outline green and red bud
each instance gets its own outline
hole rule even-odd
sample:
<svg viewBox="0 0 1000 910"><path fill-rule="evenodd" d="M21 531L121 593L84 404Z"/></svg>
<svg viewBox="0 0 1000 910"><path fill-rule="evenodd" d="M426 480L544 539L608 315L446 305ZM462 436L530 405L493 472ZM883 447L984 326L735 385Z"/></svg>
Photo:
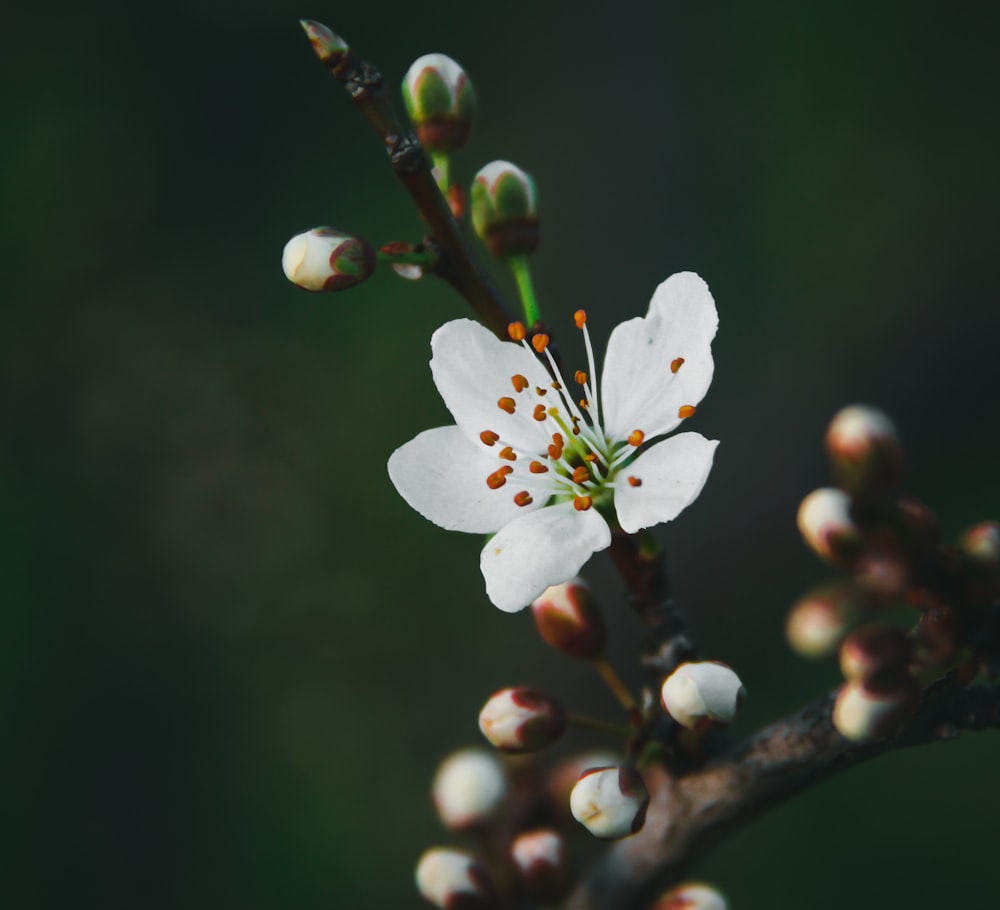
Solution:
<svg viewBox="0 0 1000 910"><path fill-rule="evenodd" d="M463 68L451 58L443 54L435 53L422 56L412 64L403 80L402 91L405 107L423 145L430 153L449 154L466 145L476 109L476 98L473 86Z"/></svg>
<svg viewBox="0 0 1000 910"><path fill-rule="evenodd" d="M335 66L349 49L347 42L334 33L326 26L316 21L303 19L300 24L305 32L316 55L324 64L330 67Z"/></svg>
<svg viewBox="0 0 1000 910"><path fill-rule="evenodd" d="M746 690L736 673L725 664L714 661L682 663L664 682L661 688L661 706L680 725L691 730L701 731L713 726L730 724L746 697Z"/></svg>
<svg viewBox="0 0 1000 910"><path fill-rule="evenodd" d="M518 753L538 751L555 741L565 732L567 721L566 712L560 703L544 693L528 687L511 687L496 692L486 703L480 711L479 724L481 732L496 748L509 753Z"/></svg>
<svg viewBox="0 0 1000 910"><path fill-rule="evenodd" d="M994 521L983 521L969 528L962 534L959 545L963 553L978 567L992 571L1000 569L1000 524Z"/></svg>
<svg viewBox="0 0 1000 910"><path fill-rule="evenodd" d="M282 267L289 281L306 290L315 292L344 290L362 282L375 271L376 257L373 247L363 239L349 235L333 227L318 227L293 237L285 245L282 258Z"/></svg>
<svg viewBox="0 0 1000 910"><path fill-rule="evenodd" d="M619 839L638 832L643 826L649 802L649 794L642 777L636 769L629 765L589 769L583 773L570 794L570 807L573 817L596 837L604 839Z"/></svg>
<svg viewBox="0 0 1000 910"><path fill-rule="evenodd" d="M826 436L826 448L837 485L855 495L864 497L888 491L898 482L902 466L902 450L895 427L887 415L875 408L865 405L851 405L838 412L829 426Z"/></svg>
<svg viewBox="0 0 1000 910"><path fill-rule="evenodd" d="M464 851L440 847L428 849L419 859L415 872L415 878L417 889L423 898L441 910L490 910L497 905L495 889L486 870L476 858Z"/></svg>
<svg viewBox="0 0 1000 910"><path fill-rule="evenodd" d="M503 767L495 754L481 748L468 748L453 753L444 760L437 770L432 786L432 797L442 823L450 830L461 831L480 829L488 825L496 815L507 793L507 782Z"/></svg>
<svg viewBox="0 0 1000 910"><path fill-rule="evenodd" d="M832 488L820 488L807 495L799 507L797 518L798 528L808 546L823 559L836 566L849 566L857 557L862 549L863 541L861 532L854 521L850 511L851 499L843 490Z"/></svg>
<svg viewBox="0 0 1000 910"><path fill-rule="evenodd" d="M484 166L475 176L470 193L470 206L473 225L476 232L494 255L504 258L529 254L536 249L540 240L540 233L535 182L528 174L510 162L499 160Z"/></svg>
<svg viewBox="0 0 1000 910"><path fill-rule="evenodd" d="M605 624L598 604L590 588L582 578L575 578L570 581L550 587L531 604L533 617L540 636L551 647L578 659L593 660L603 653L607 638Z"/></svg>
<svg viewBox="0 0 1000 910"><path fill-rule="evenodd" d="M548 829L523 832L515 838L510 849L512 863L525 892L532 900L548 905L559 903L566 895L573 882L568 848L565 839L555 831Z"/></svg>

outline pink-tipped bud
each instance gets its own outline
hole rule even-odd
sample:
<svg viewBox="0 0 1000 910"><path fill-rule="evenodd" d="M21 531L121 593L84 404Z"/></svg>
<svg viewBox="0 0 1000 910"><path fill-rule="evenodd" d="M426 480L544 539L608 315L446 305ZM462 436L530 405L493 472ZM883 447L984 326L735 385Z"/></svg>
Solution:
<svg viewBox="0 0 1000 910"><path fill-rule="evenodd" d="M812 659L834 655L850 629L864 616L865 608L861 593L850 584L834 583L814 589L798 600L791 609L786 624L786 637L791 647L801 656Z"/></svg>
<svg viewBox="0 0 1000 910"><path fill-rule="evenodd" d="M973 563L982 568L993 570L1000 568L1000 524L994 521L984 521L969 528L963 533L960 542L960 548Z"/></svg>
<svg viewBox="0 0 1000 910"><path fill-rule="evenodd" d="M542 692L528 687L512 687L497 691L486 703L480 711L479 724L482 733L496 748L509 753L532 752L544 748L559 738L565 730L567 721L566 714L561 704Z"/></svg>
<svg viewBox="0 0 1000 910"><path fill-rule="evenodd" d="M883 689L897 685L905 675L912 656L912 643L906 632L902 627L886 623L874 623L855 630L847 638L840 649L840 666L845 679L864 683L879 689Z"/></svg>
<svg viewBox="0 0 1000 910"><path fill-rule="evenodd" d="M590 588L582 578L575 578L568 582L550 587L532 603L532 613L540 636L551 647L579 659L592 660L602 654L606 643L606 630L600 609Z"/></svg>
<svg viewBox="0 0 1000 910"><path fill-rule="evenodd" d="M495 890L486 870L474 857L464 851L438 847L427 850L418 861L415 873L416 886L422 897L441 910L488 910L496 906Z"/></svg>
<svg viewBox="0 0 1000 910"><path fill-rule="evenodd" d="M665 893L648 910L728 910L728 905L723 895L715 888L707 884L699 882L689 882L676 887Z"/></svg>
<svg viewBox="0 0 1000 910"><path fill-rule="evenodd" d="M808 546L823 559L837 566L846 566L854 561L862 548L862 536L850 513L850 497L842 490L831 488L821 488L810 493L802 502L798 511L797 521L799 530Z"/></svg>
<svg viewBox="0 0 1000 910"><path fill-rule="evenodd" d="M853 742L862 743L887 738L896 732L915 707L919 694L917 685L911 677L905 677L896 687L886 691L872 690L859 681L850 681L843 686L837 696L833 711L833 722L840 735Z"/></svg>
<svg viewBox="0 0 1000 910"><path fill-rule="evenodd" d="M574 787L570 795L570 807L573 817L596 837L604 839L618 839L638 832L644 824L649 801L648 791L641 776L636 769L629 765L602 768L596 768L585 771Z"/></svg>
<svg viewBox="0 0 1000 910"><path fill-rule="evenodd" d="M323 24L312 20L303 19L299 22L307 36L314 51L319 59L328 66L334 67L349 49L347 43Z"/></svg>
<svg viewBox="0 0 1000 910"><path fill-rule="evenodd" d="M507 783L503 768L495 754L481 748L469 748L452 753L439 767L432 784L432 797L441 820L446 828L457 831L479 828L488 824L496 814L507 793Z"/></svg>
<svg viewBox="0 0 1000 910"><path fill-rule="evenodd" d="M736 673L725 664L714 661L682 663L664 682L661 689L661 705L673 719L686 728L694 730L701 730L711 726L731 723L746 696L745 688Z"/></svg>
<svg viewBox="0 0 1000 910"><path fill-rule="evenodd" d="M315 292L344 290L365 280L375 271L376 259L374 249L364 239L351 236L331 227L319 227L292 237L285 246L282 259L283 270L289 281L306 290Z"/></svg>
<svg viewBox="0 0 1000 910"><path fill-rule="evenodd" d="M835 415L827 431L826 448L837 484L855 495L866 495L887 490L898 481L902 464L902 449L893 423L882 411L866 405L853 405L844 408Z"/></svg>
<svg viewBox="0 0 1000 910"><path fill-rule="evenodd" d="M558 903L567 893L572 883L568 849L564 838L553 830L544 829L522 833L517 836L511 846L511 856L515 869L527 895L534 900L546 904Z"/></svg>

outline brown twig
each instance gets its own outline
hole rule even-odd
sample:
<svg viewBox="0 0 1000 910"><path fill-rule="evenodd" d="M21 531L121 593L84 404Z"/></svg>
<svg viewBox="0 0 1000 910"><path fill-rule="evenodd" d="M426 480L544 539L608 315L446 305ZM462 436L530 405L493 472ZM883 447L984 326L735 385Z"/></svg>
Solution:
<svg viewBox="0 0 1000 910"><path fill-rule="evenodd" d="M507 339L507 327L514 319L489 276L475 258L432 174L427 157L414 132L403 126L386 93L382 77L372 64L359 58L343 41L319 23L303 20L302 24L318 57L347 91L384 144L395 173L410 194L443 255L435 273L455 288L471 305L482 322L502 339Z"/></svg>
<svg viewBox="0 0 1000 910"><path fill-rule="evenodd" d="M643 831L611 848L580 885L568 902L566 910L642 910L662 889L680 880L695 860L738 827L821 780L864 761L894 749L954 738L960 730L1000 729L1000 687L984 685L963 689L954 678L945 678L927 689L919 710L894 739L867 745L852 744L838 734L832 723L833 694L828 694L792 715L769 726L733 747L722 757L698 771L676 779L657 767L645 774L652 798Z"/></svg>

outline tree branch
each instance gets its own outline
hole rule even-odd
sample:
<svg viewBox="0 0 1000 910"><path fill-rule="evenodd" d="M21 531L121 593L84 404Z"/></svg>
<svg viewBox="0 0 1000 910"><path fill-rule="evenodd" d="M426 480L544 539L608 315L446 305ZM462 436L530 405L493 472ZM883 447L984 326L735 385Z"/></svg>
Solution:
<svg viewBox="0 0 1000 910"><path fill-rule="evenodd" d="M455 288L471 305L482 322L502 339L507 339L507 327L513 318L490 277L477 261L434 178L422 146L414 132L402 125L385 91L382 76L372 64L360 59L345 43L321 24L304 19L302 24L318 57L347 91L384 144L396 175L410 194L443 255L435 273Z"/></svg>
<svg viewBox="0 0 1000 910"><path fill-rule="evenodd" d="M920 709L893 740L861 745L850 743L836 732L831 718L835 692L827 694L792 715L769 726L730 749L724 756L698 771L676 779L658 766L645 773L652 800L642 832L614 845L572 895L566 910L640 910L656 898L662 889L680 880L695 861L736 828L821 780L863 761L895 749L956 737L959 731L1000 727L1000 686L962 687L949 676L926 689Z"/></svg>

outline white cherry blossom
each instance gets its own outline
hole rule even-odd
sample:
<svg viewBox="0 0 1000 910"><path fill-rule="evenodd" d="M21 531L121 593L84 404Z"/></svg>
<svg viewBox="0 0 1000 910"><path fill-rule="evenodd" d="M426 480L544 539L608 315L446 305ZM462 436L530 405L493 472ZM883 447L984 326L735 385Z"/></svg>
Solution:
<svg viewBox="0 0 1000 910"><path fill-rule="evenodd" d="M589 370L563 376L547 348L547 336L536 335L529 340L519 322L510 327L514 343L500 340L472 319L447 322L432 337L431 375L457 425L427 430L391 454L388 467L391 480L408 504L429 520L448 530L493 534L480 555L489 599L504 612L520 611L548 587L573 578L592 553L610 546L612 522L628 533L674 519L698 496L709 474L717 442L690 431L663 438L693 414L710 385L714 367L710 347L719 322L714 301L703 279L691 272L674 274L656 288L646 317L636 317L617 326L610 335L600 387L583 310L574 317L584 336Z"/></svg>

